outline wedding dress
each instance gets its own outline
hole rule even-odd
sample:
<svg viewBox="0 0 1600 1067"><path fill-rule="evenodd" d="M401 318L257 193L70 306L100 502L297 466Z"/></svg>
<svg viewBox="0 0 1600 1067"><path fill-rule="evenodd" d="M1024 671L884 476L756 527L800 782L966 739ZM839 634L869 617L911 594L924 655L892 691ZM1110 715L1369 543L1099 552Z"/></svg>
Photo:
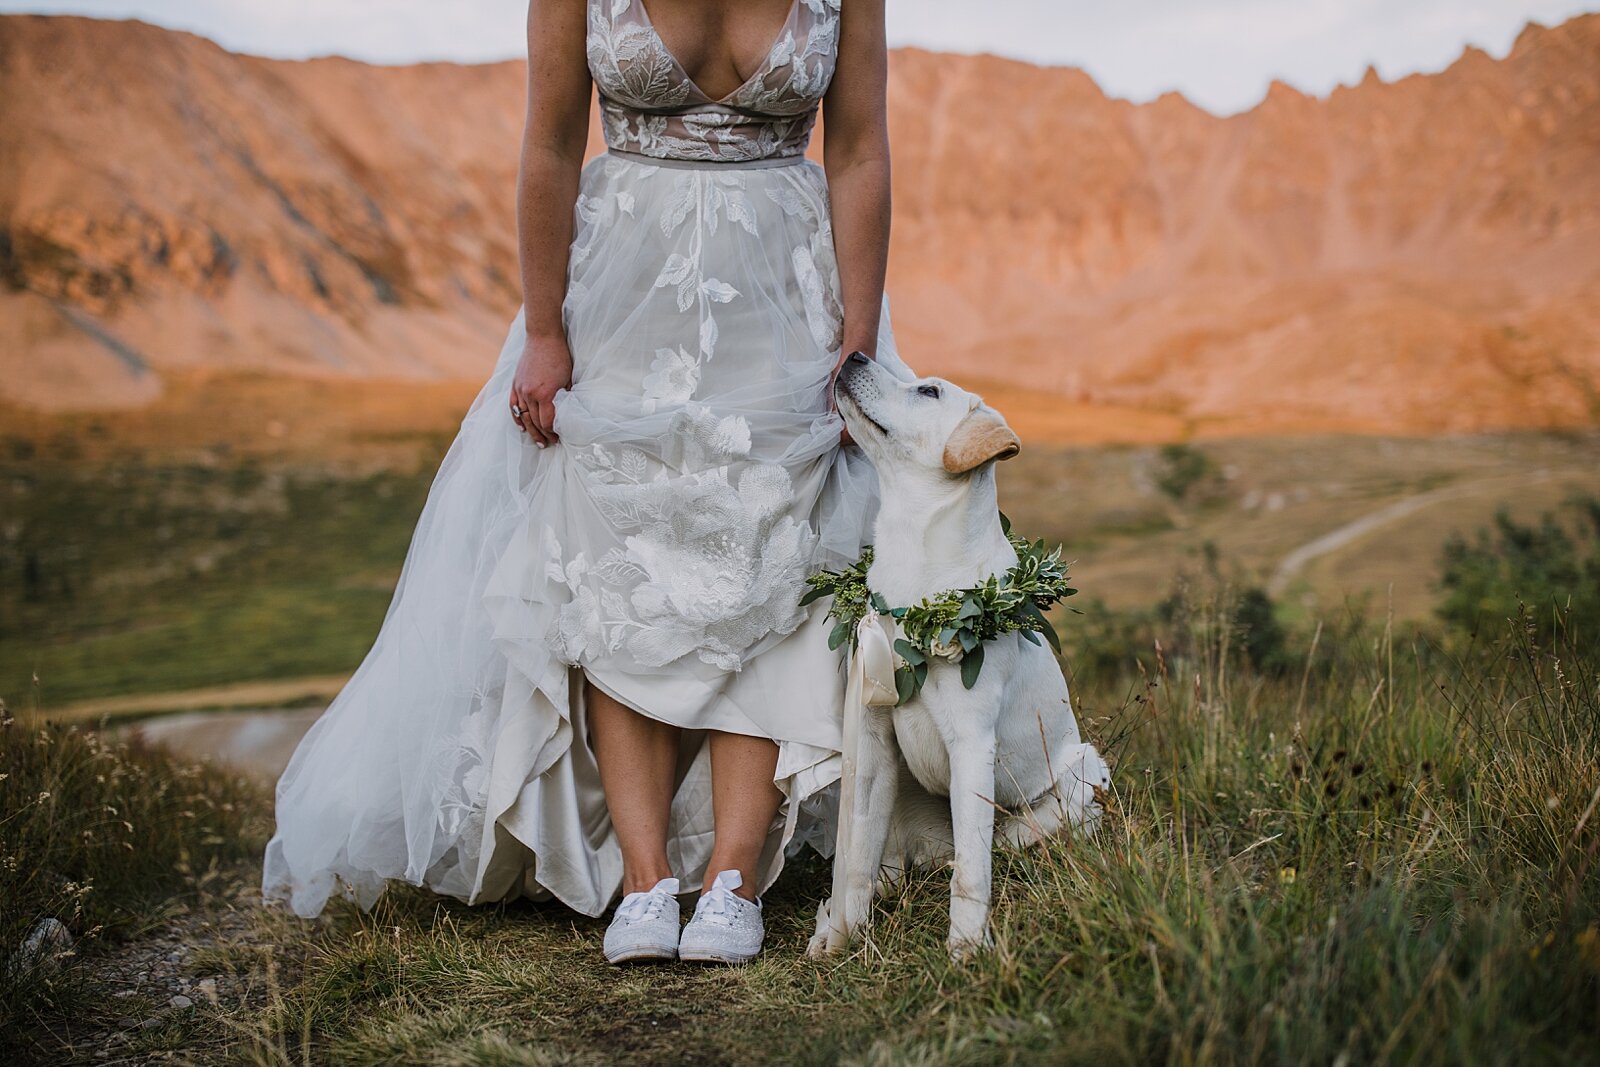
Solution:
<svg viewBox="0 0 1600 1067"><path fill-rule="evenodd" d="M300 744L277 787L277 830L265 854L263 892L311 917L335 894L369 907L392 878L472 902L553 895L583 914L600 915L619 894L623 866L586 732L582 678L646 715L687 729L671 811L669 861L686 885L701 882L713 831L707 729L771 737L781 748L775 780L785 796L761 862L760 891L804 841L831 853L844 684L842 654L828 650L826 602L800 608L806 575L857 560L877 509L877 479L864 457L838 444L842 420L828 409L828 384L841 347L841 299L824 170L803 156L836 60L840 0L796 0L764 63L740 89L711 101L668 52L640 0L589 0L587 50L609 150L582 169L563 315L574 364L572 385L555 397L557 444L539 450L508 416L510 383L525 342L521 313L436 475L378 639L354 676ZM897 375L912 376L897 354L884 305L877 358Z"/></svg>

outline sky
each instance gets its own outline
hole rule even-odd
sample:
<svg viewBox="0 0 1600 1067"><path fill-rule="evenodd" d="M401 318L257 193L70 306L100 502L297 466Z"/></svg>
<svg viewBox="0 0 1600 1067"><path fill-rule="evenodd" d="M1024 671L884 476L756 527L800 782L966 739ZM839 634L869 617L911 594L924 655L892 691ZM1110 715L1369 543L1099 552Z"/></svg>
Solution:
<svg viewBox="0 0 1600 1067"><path fill-rule="evenodd" d="M1470 44L1501 58L1528 20L1550 25L1600 5L1598 0L1044 0L887 0L889 43L958 52L990 52L1039 63L1083 67L1112 95L1142 102L1174 89L1217 114L1232 114L1257 104L1274 78L1316 95L1359 80L1370 64L1386 79L1445 68ZM294 58L335 53L373 62L400 63L434 59L478 61L521 55L527 0L28 0L0 0L0 10L142 19L203 34L234 50Z"/></svg>

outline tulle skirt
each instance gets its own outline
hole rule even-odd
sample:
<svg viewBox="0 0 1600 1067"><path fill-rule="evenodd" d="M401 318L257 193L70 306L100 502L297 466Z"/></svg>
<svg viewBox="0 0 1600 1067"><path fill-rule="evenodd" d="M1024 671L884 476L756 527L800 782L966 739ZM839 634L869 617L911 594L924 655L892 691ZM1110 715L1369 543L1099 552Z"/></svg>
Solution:
<svg viewBox="0 0 1600 1067"><path fill-rule="evenodd" d="M392 878L472 902L553 895L583 914L600 915L619 893L623 868L586 729L583 679L642 713L683 728L668 855L687 885L702 879L713 835L707 730L771 737L781 750L775 780L785 797L762 860L762 890L803 842L831 853L844 682L842 653L827 649L826 602L799 607L807 574L857 559L877 509L877 477L858 451L839 447L840 417L828 410L828 382L840 348L840 295L824 174L817 164L678 164L611 153L583 170L563 317L574 361L573 384L555 397L557 444L540 450L509 419L509 385L526 338L520 314L435 478L378 639L354 676L301 742L277 787L277 829L265 856L263 892L309 917L337 894L369 907ZM912 376L896 354L885 305L877 358L898 375Z"/></svg>

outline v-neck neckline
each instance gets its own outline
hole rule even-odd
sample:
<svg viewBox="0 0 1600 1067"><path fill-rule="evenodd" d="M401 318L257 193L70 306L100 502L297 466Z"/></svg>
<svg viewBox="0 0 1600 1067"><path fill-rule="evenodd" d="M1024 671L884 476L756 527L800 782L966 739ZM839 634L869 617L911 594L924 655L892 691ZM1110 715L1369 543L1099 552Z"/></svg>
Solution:
<svg viewBox="0 0 1600 1067"><path fill-rule="evenodd" d="M713 99L703 90L679 60L657 28L643 0L634 0L641 13L643 21L666 55L691 89L704 100L715 105L727 105L744 92L750 85L771 72L767 68L773 54L790 30L802 0L792 0L788 13L773 40L763 54L754 73L732 91L721 98Z"/></svg>

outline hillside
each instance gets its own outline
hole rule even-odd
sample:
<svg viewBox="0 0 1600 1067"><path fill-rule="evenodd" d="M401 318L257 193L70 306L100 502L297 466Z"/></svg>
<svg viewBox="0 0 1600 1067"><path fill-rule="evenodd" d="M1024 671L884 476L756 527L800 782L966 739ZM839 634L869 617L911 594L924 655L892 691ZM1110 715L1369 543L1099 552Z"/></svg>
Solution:
<svg viewBox="0 0 1600 1067"><path fill-rule="evenodd" d="M1502 62L1471 50L1445 72L1385 83L1375 77L1317 100L1279 84L1254 111L1221 120L1172 95L1141 107L1106 97L1083 72L900 49L890 60L896 208L889 295L904 353L920 370L971 379L1058 436L1081 440L1317 430L1416 433L1594 423L1600 410L1600 15L1529 30ZM376 67L338 58L291 63L233 54L203 39L134 22L9 15L0 29L0 402L34 411L152 406L182 383L229 374L426 383L481 381L519 301L512 204L523 95L522 65Z"/></svg>

